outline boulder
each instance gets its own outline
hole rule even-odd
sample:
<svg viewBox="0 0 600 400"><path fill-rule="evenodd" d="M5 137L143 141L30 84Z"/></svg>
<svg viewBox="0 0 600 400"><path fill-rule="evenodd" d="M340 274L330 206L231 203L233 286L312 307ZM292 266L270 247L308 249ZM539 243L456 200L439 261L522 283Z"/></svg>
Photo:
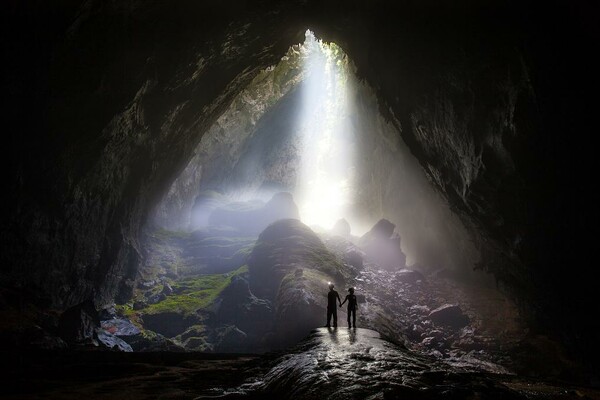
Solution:
<svg viewBox="0 0 600 400"><path fill-rule="evenodd" d="M401 269L395 273L394 277L394 281L407 283L414 284L418 281L423 281L425 280L424 276L420 272L408 269Z"/></svg>
<svg viewBox="0 0 600 400"><path fill-rule="evenodd" d="M339 219L334 225L331 231L332 234L337 235L344 237L346 237L350 236L351 232L351 228L349 223L344 219Z"/></svg>
<svg viewBox="0 0 600 400"><path fill-rule="evenodd" d="M399 235L394 233L395 225L386 219L382 219L374 225L372 229L360 238L359 244L366 254L367 260L376 264L383 269L392 270L402 269L406 267L406 256L401 249L401 239Z"/></svg>
<svg viewBox="0 0 600 400"><path fill-rule="evenodd" d="M458 305L445 304L441 306L430 312L429 317L436 325L447 326L452 328L459 329L465 326L470 323L469 317L464 314L462 310Z"/></svg>
<svg viewBox="0 0 600 400"><path fill-rule="evenodd" d="M128 336L132 336L140 334L140 330L128 320L123 318L111 318L113 319L105 320L101 321L101 326L104 330L113 335L121 337Z"/></svg>
<svg viewBox="0 0 600 400"><path fill-rule="evenodd" d="M209 337L211 333L211 329L203 325L195 325L190 327L184 332L175 338L178 342L182 343L186 350L205 352L210 352L214 351L214 348L210 341Z"/></svg>
<svg viewBox="0 0 600 400"><path fill-rule="evenodd" d="M357 271L363 270L364 266L363 260L364 254L358 248L354 247L349 247L345 253L344 252L343 260Z"/></svg>
<svg viewBox="0 0 600 400"><path fill-rule="evenodd" d="M131 346L123 340L116 336L100 328L96 330L96 336L98 340L99 344L111 350L126 352L134 352Z"/></svg>
<svg viewBox="0 0 600 400"><path fill-rule="evenodd" d="M346 277L340 275L343 268L342 262L332 253L327 249L319 237L307 226L296 219L285 219L276 222L268 226L260 235L247 261L250 275L249 283L251 292L257 296L271 301L275 300L281 281L284 276L298 268L302 268L306 270L317 270L329 276L331 280L335 280L339 284L343 284Z"/></svg>
<svg viewBox="0 0 600 400"><path fill-rule="evenodd" d="M224 325L214 330L211 335L211 342L213 345L216 352L242 352L246 347L245 343L247 335L242 331L233 325Z"/></svg>
<svg viewBox="0 0 600 400"><path fill-rule="evenodd" d="M386 219L380 219L371 229L366 235L377 238L387 239L391 238L395 228L395 224Z"/></svg>

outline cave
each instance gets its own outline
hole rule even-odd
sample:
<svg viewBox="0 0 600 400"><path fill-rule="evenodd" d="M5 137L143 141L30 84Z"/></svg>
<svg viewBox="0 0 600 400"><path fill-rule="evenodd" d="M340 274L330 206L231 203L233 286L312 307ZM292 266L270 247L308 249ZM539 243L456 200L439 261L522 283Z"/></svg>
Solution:
<svg viewBox="0 0 600 400"><path fill-rule="evenodd" d="M598 70L592 53L599 38L592 4L558 1L540 5L532 1L371 1L107 2L99 0L66 0L53 2L15 1L6 6L4 37L7 138L2 168L7 182L2 209L0 290L2 354L11 367L5 386L9 398L70 398L73 394L95 398L465 398L600 398L598 320L592 251L598 234L597 194L593 182L596 165L592 134ZM357 319L349 329L350 313L338 303L357 301ZM335 309L338 322L322 327Z"/></svg>

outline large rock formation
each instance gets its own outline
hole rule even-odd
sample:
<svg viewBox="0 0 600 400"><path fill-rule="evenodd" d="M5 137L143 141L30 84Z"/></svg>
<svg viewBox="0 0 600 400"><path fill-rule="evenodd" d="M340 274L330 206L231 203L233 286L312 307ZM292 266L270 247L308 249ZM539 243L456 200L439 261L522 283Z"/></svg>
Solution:
<svg viewBox="0 0 600 400"><path fill-rule="evenodd" d="M381 219L374 225L372 229L360 238L360 243L366 254L368 259L376 264L380 267L389 270L399 270L406 267L406 255L402 252L401 245L401 237L395 232L395 225L386 219Z"/></svg>
<svg viewBox="0 0 600 400"><path fill-rule="evenodd" d="M328 250L316 234L309 228L298 220L287 219L279 221L269 226L259 237L256 245L248 259L250 278L250 288L257 296L271 300L274 304L275 312L273 328L272 346L283 347L294 343L301 339L312 329L325 323L327 300L327 282L335 282L341 287L352 273L351 269L344 266L341 260Z"/></svg>
<svg viewBox="0 0 600 400"><path fill-rule="evenodd" d="M248 258L248 263L250 275L250 289L261 298L274 299L277 295L281 281L287 275L294 272L297 268L315 270L327 275L333 281L343 283L342 265L338 259L328 251L317 235L307 226L298 220L288 219L273 223L261 233L254 248Z"/></svg>

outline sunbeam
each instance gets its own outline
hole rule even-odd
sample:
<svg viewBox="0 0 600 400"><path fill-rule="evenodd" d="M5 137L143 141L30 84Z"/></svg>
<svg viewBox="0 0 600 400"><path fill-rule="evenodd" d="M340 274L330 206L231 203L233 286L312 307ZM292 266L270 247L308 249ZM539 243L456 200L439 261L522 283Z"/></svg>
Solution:
<svg viewBox="0 0 600 400"><path fill-rule="evenodd" d="M301 49L303 53L303 66L306 76L302 84L303 97L302 106L298 113L297 121L301 138L301 166L295 194L299 208L302 221L309 225L318 225L329 229L339 219L346 215L352 202L353 170L354 155L351 129L347 119L351 112L348 97L348 64L347 57L335 43L327 44L317 40L312 32L306 31L306 40Z"/></svg>

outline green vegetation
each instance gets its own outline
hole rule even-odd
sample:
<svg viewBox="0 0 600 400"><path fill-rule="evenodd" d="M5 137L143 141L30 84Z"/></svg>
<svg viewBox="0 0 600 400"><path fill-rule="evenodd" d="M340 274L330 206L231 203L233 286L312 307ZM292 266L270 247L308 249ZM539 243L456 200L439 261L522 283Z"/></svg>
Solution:
<svg viewBox="0 0 600 400"><path fill-rule="evenodd" d="M149 235L153 238L160 240L183 239L188 239L192 235L188 232L180 231L173 231L162 228L158 228L153 230Z"/></svg>
<svg viewBox="0 0 600 400"><path fill-rule="evenodd" d="M192 325L183 333L174 338L175 341L182 344L186 349L191 350L204 352L207 351L212 351L212 346L208 340L209 331L207 329L204 325Z"/></svg>
<svg viewBox="0 0 600 400"><path fill-rule="evenodd" d="M139 312L145 314L154 314L168 312L175 312L185 315L193 313L199 309L205 308L211 304L217 297L230 283L233 276L248 272L247 266L243 266L235 271L224 274L218 274L202 275L186 278L178 281L173 284L174 293L161 302L150 305Z"/></svg>
<svg viewBox="0 0 600 400"><path fill-rule="evenodd" d="M132 303L127 303L129 304L117 305L116 304L115 308L118 314L123 316L128 319L137 327L141 330L144 331L143 325L140 319L140 317L137 311L133 310Z"/></svg>

